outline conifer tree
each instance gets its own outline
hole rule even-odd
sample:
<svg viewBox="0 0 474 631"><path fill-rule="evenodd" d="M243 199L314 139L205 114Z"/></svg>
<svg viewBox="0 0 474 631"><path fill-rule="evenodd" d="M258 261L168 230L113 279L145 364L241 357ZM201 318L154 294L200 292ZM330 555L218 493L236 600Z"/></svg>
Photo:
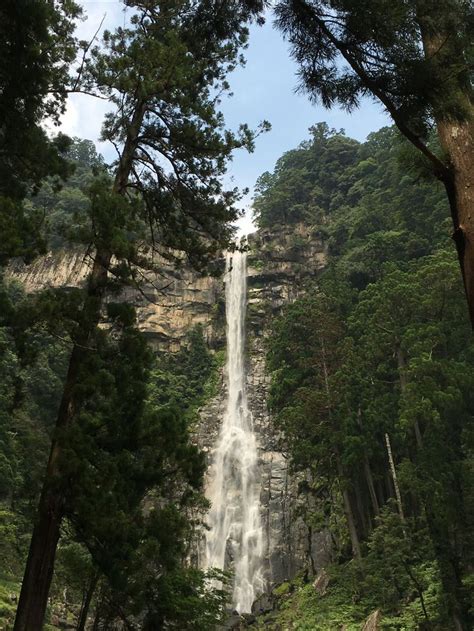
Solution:
<svg viewBox="0 0 474 631"><path fill-rule="evenodd" d="M216 109L219 92L228 88L224 76L239 62L239 49L248 36L245 21L249 14L241 3L129 0L125 3L131 10L130 25L104 34L104 47L95 48L74 88L108 95L116 110L104 120L103 138L112 142L118 153L112 180L101 178L91 187L90 226L89 236L93 260L73 339L73 346L23 582L14 631L35 631L42 627L64 510L67 481L61 470L67 432L80 411L80 379L89 354L94 351L94 335L101 318L102 308L111 273L121 280L133 279L138 264L147 266L153 253L144 254L144 242L150 242L152 251L169 256L177 249L184 253L192 264L202 267L231 236L230 222L236 217L236 191L224 191L220 179L232 150L240 146L252 147L253 135L244 125L237 136L224 130L222 116Z"/></svg>

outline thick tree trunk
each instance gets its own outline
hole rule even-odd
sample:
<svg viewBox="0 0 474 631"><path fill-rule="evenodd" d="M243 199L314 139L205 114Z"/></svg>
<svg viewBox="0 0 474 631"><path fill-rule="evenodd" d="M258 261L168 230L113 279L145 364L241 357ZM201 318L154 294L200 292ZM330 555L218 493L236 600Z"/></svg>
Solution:
<svg viewBox="0 0 474 631"><path fill-rule="evenodd" d="M474 104L468 87L458 84L450 96L458 111L463 113L456 117L446 114L443 103L433 103L434 117L441 146L448 158L449 177L442 177L448 196L454 230L453 236L455 241L463 278L471 323L474 328L474 144ZM425 58L435 67L442 68L447 64L455 64L462 52L456 42L456 37L449 32L449 25L444 27L442 17L436 15L437 30L433 31L433 15L426 14L426 7L417 7L417 20L420 27ZM436 10L445 11L441 3L437 3Z"/></svg>
<svg viewBox="0 0 474 631"><path fill-rule="evenodd" d="M453 218L454 230L454 238L460 263L469 310L471 323L474 328L474 125L472 119L461 122L440 119L436 122L441 145L449 157L453 174L452 182L445 183L450 203Z"/></svg>
<svg viewBox="0 0 474 631"><path fill-rule="evenodd" d="M107 252L97 252L89 281L83 314L88 316L79 333L72 351L61 402L56 423L56 434L53 440L46 474L31 542L15 620L14 631L38 631L42 629L53 572L57 543L59 539L61 522L63 517L65 500L60 473L60 460L62 448L59 434L71 421L75 415L74 392L84 353L92 352L89 347L91 335L99 322L102 302L107 280L107 270L112 256Z"/></svg>
<svg viewBox="0 0 474 631"><path fill-rule="evenodd" d="M105 247L96 251L92 269L88 279L87 292L82 311L79 332L75 338L57 419L56 427L32 537L14 625L14 631L42 631L49 591L53 574L56 551L65 504L64 483L61 479L60 460L62 449L59 433L73 421L75 414L75 391L81 366L85 354L91 352L91 338L100 321L112 255ZM125 194L139 132L145 111L145 103L141 100L137 105L127 132L127 136L115 178L112 192L117 195Z"/></svg>

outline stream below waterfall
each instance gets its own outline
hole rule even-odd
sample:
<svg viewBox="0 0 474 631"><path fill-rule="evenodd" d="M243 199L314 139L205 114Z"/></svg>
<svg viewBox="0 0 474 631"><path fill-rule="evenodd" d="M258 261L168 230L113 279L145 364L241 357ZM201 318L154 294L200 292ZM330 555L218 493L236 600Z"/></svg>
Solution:
<svg viewBox="0 0 474 631"><path fill-rule="evenodd" d="M260 490L257 441L254 433L252 416L247 404L245 358L245 327L247 296L247 265L245 252L236 251L227 254L226 267L226 292L227 354L226 369L227 391L226 407L219 435L213 450L207 494L211 507L208 518L209 529L206 533L205 567L233 571L232 607L240 613L250 612L254 600L264 591L263 562L263 531L260 513Z"/></svg>

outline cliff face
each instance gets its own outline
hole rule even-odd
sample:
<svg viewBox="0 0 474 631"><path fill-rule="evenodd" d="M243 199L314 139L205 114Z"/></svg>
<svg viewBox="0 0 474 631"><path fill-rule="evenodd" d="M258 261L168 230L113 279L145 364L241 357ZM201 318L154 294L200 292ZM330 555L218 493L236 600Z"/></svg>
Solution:
<svg viewBox="0 0 474 631"><path fill-rule="evenodd" d="M318 234L309 234L304 226L296 225L291 232L288 227L259 231L250 237L248 292L248 345L249 349L248 386L249 406L252 411L261 449L262 473L262 504L267 535L268 577L271 584L279 583L294 576L300 569L308 565L317 570L327 562L330 542L326 533L313 533L308 530L300 516L302 499L298 498L298 480L290 472L285 450L284 437L275 431L268 409L267 402L270 383L265 367L265 341L272 319L277 316L285 304L294 300L302 294L305 286L315 280L326 264L327 256L324 244Z"/></svg>
<svg viewBox="0 0 474 631"><path fill-rule="evenodd" d="M278 229L260 231L249 236L248 275L247 345L247 391L249 408L252 414L259 447L261 483L261 501L267 560L266 573L269 584L276 584L294 576L300 569L308 565L317 571L327 563L330 547L328 533L312 533L306 526L300 516L303 499L298 497L298 480L290 473L288 460L285 454L284 437L275 430L268 409L267 402L270 383L265 367L265 339L268 334L271 321L286 303L297 298L308 283L315 279L326 264L327 256L323 242L317 234L308 234L303 226L295 226L293 231ZM220 394L207 404L201 413L201 424L197 431L197 440L210 455L219 431L219 424L225 409L225 380L222 374Z"/></svg>
<svg viewBox="0 0 474 631"><path fill-rule="evenodd" d="M311 533L299 516L302 500L297 495L297 479L290 474L283 438L273 427L267 405L269 381L265 368L265 340L272 320L286 303L297 298L307 283L316 278L327 262L325 248L319 234L308 234L304 226L293 226L291 230L280 228L263 230L249 236L248 243L247 378L248 399L258 440L261 478L261 503L266 542L267 577L270 584L278 583L294 576L297 571L308 564L317 569L327 562L329 543L326 533ZM159 274L147 273L140 292L132 288L125 289L121 297L130 301L136 306L139 326L155 348L174 351L183 344L187 333L195 324L201 324L209 344L212 348L225 347L225 317L224 278L202 277L185 267L177 270L163 259ZM73 287L83 284L90 265L82 252L67 252L46 256L27 267L18 265L9 273L23 283L27 291L36 291L46 287ZM210 456L217 437L225 406L225 376L220 374L221 385L218 396L208 402L201 412L201 422L195 433L196 440Z"/></svg>
<svg viewBox="0 0 474 631"><path fill-rule="evenodd" d="M220 325L221 320L217 316L219 308L223 309L222 280L207 276L203 276L184 266L177 270L165 258L155 262L160 271L155 272L143 272L140 292L132 287L126 288L116 300L127 300L136 306L139 330L146 334L154 348L173 351L177 351L191 328L198 324L202 325L208 344L212 347L225 342L225 332ZM9 275L22 283L27 292L38 291L45 288L74 287L83 285L90 269L91 257L81 251L69 252L54 252L38 259L28 266L17 263L10 268Z"/></svg>

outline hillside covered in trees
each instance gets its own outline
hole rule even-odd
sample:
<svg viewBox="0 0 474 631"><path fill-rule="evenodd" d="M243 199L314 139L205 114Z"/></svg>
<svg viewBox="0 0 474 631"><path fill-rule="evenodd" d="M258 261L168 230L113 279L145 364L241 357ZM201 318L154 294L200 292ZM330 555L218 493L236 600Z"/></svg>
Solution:
<svg viewBox="0 0 474 631"><path fill-rule="evenodd" d="M293 596L285 587L280 623L297 623L296 628L328 629L344 623L355 623L377 607L390 618L382 629L450 628L450 611L465 616L472 606L472 557L473 489L472 434L474 348L454 253L450 247L444 195L435 183L407 170L406 148L394 129L387 128L370 135L366 143L359 143L321 123L311 129L311 138L280 158L273 173L260 176L254 208L259 226L302 222L311 233L322 234L329 250L329 264L319 279L308 285L306 295L284 309L282 316L274 320L268 346L268 366L272 379L270 404L277 427L284 431L293 465L303 475L302 491L308 497L305 517L315 530L327 527L333 539L334 555L326 596L318 596L311 584Z"/></svg>

